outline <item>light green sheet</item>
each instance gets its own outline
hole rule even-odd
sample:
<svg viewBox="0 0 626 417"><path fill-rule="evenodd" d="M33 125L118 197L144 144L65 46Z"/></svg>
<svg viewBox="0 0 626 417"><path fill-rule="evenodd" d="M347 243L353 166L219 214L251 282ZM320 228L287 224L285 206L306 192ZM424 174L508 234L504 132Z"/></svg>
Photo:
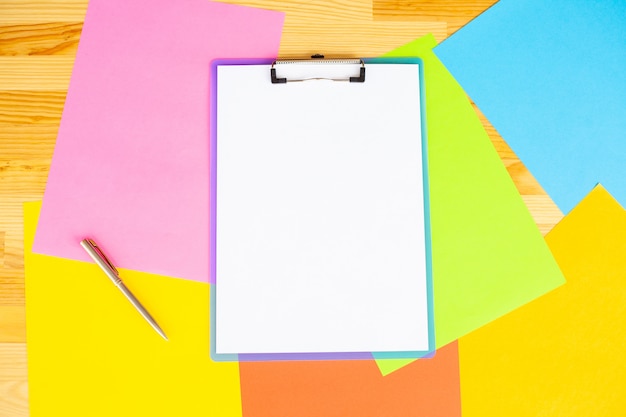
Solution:
<svg viewBox="0 0 626 417"><path fill-rule="evenodd" d="M391 51L386 57L421 57L424 63L431 216L435 327L436 347L441 347L486 324L561 285L565 280L544 240L463 90L431 50L437 43L431 34ZM378 359L377 363L382 373L387 374L407 364L412 360Z"/></svg>

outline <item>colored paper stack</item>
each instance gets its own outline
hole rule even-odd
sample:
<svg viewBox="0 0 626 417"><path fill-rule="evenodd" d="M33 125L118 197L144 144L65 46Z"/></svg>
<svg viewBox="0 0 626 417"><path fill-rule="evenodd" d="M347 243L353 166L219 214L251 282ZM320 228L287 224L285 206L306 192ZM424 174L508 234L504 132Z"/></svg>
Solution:
<svg viewBox="0 0 626 417"><path fill-rule="evenodd" d="M32 416L203 415L260 417L277 416L354 416L619 415L626 407L624 344L626 287L623 283L626 213L609 191L624 203L626 185L619 169L626 158L623 142L626 137L626 81L621 70L626 64L626 7L615 0L599 7L583 4L502 1L436 48L432 34L390 51L387 56L419 56L424 62L427 114L436 343L438 350L433 358L413 360L308 361L217 363L209 359L208 218L209 61L214 58L270 58L278 55L284 14L204 1L90 0L43 203L28 203L25 208L26 297L30 400ZM544 240L492 144L463 87L567 215ZM127 282L167 331L170 341L163 342L90 262L78 243L86 230L103 243ZM557 8L571 18L564 24L554 13ZM586 52L584 60L572 54Z"/></svg>

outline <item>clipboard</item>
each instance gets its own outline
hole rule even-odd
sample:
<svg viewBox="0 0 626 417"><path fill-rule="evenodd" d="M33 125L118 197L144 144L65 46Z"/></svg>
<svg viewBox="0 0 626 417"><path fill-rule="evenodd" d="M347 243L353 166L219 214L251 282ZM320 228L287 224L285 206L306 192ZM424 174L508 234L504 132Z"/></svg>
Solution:
<svg viewBox="0 0 626 417"><path fill-rule="evenodd" d="M434 353L432 279L423 70L420 58L360 59L324 59L316 56L309 60L216 60L211 63L211 176L210 207L211 358L216 361L307 360L393 358L418 358Z"/></svg>

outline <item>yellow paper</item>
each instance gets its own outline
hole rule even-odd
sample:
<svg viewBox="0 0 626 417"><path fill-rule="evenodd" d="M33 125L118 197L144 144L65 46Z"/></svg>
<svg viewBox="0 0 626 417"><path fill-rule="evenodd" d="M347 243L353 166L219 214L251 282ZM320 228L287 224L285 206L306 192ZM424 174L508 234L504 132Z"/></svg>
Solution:
<svg viewBox="0 0 626 417"><path fill-rule="evenodd" d="M169 337L169 342L162 339L143 319L96 265L35 254L31 250L40 203L26 203L25 208L25 250L27 329L30 409L32 417L110 416L241 416L241 408L238 363L213 363L209 357L209 289L207 284L124 270L119 270L124 282L151 313Z"/></svg>
<svg viewBox="0 0 626 417"><path fill-rule="evenodd" d="M549 233L546 240L567 280L565 285L498 320L461 339L459 343L463 417L508 416L545 416L554 417L623 416L626 408L626 211L599 185Z"/></svg>

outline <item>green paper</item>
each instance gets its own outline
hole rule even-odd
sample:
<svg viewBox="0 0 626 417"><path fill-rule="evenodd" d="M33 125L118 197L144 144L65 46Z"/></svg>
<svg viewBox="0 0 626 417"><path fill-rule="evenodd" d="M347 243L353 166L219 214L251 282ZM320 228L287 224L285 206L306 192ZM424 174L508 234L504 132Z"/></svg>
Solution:
<svg viewBox="0 0 626 417"><path fill-rule="evenodd" d="M420 57L424 63L430 192L435 328L436 347L441 347L527 303L564 283L565 279L515 186L494 148L476 113L463 90L431 50L437 43L431 34L392 51L385 57ZM377 359L381 372L385 375L411 362L410 360Z"/></svg>

